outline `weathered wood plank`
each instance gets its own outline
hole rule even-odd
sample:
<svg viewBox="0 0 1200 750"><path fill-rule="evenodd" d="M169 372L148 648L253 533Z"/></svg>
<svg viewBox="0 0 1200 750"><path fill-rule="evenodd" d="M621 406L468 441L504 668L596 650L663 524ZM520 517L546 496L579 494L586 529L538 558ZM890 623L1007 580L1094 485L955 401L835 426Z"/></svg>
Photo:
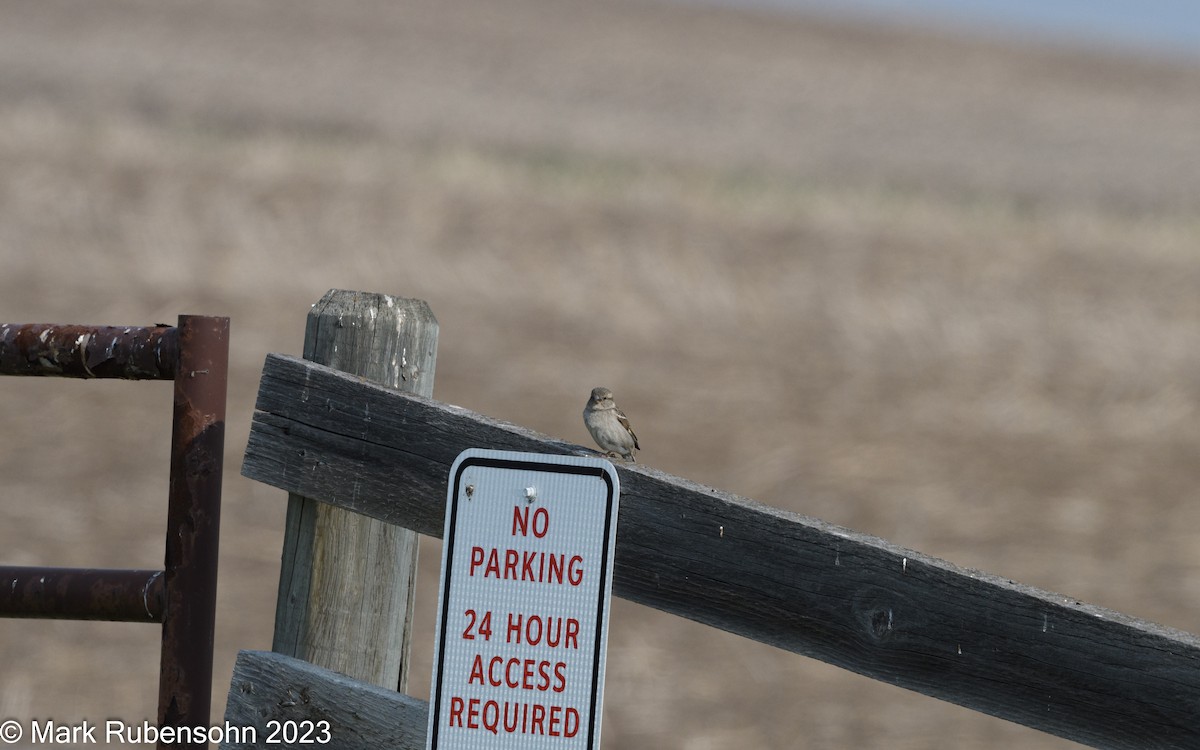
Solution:
<svg viewBox="0 0 1200 750"><path fill-rule="evenodd" d="M969 571L873 537L747 500L639 465L620 464L622 500L613 590L617 595L932 696L1097 747L1200 748L1200 638L979 572ZM441 535L447 470L460 450L473 446L550 453L592 453L586 449L448 405L396 394L301 360L271 354L267 359L243 469L245 476L433 535Z"/></svg>
<svg viewBox="0 0 1200 750"><path fill-rule="evenodd" d="M406 528L317 501L300 493L289 497L278 596L273 649L381 686L404 688L407 680L414 585L417 562L417 534ZM307 315L304 358L364 378L389 388L432 396L438 324L425 301L334 289L325 294ZM366 581L370 581L370 596L365 596Z"/></svg>
<svg viewBox="0 0 1200 750"><path fill-rule="evenodd" d="M240 651L236 661L227 700L224 727L234 728L220 746L224 750L236 750L266 747L307 749L315 747L336 748L340 750L425 750L428 714L428 703L400 693L368 684L282 654L258 651ZM293 729L308 735L294 734Z"/></svg>

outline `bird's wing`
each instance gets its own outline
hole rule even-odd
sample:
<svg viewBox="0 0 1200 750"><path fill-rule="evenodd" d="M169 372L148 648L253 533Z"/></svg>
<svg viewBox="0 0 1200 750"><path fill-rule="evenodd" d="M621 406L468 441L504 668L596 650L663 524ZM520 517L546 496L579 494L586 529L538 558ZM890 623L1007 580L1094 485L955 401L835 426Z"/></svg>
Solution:
<svg viewBox="0 0 1200 750"><path fill-rule="evenodd" d="M640 447L637 437L633 430L627 417L620 409L615 409L615 413L620 424L627 430L634 441L634 447L640 451Z"/></svg>

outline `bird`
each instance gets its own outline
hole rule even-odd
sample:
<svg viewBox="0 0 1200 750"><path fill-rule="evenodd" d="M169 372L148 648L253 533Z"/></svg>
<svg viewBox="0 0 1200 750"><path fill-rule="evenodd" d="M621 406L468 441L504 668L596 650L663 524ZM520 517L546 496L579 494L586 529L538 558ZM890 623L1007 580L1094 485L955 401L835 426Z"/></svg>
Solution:
<svg viewBox="0 0 1200 750"><path fill-rule="evenodd" d="M604 387L595 387L583 411L584 423L595 442L611 457L619 456L628 461L636 463L633 451L640 450L640 445L627 417L616 405L611 390Z"/></svg>

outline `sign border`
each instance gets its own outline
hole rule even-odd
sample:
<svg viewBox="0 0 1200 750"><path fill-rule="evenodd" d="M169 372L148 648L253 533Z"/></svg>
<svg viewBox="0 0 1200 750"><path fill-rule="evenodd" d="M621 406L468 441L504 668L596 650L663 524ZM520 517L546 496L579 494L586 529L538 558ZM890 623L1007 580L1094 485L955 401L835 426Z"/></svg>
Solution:
<svg viewBox="0 0 1200 750"><path fill-rule="evenodd" d="M606 484L607 494L601 559L603 563L597 603L597 617L593 640L591 700L586 746L593 749L598 721L597 705L600 695L601 657L605 644L600 637L608 614L604 603L610 596L611 587L608 578L611 571L608 561L612 555L614 517L619 499L616 495L619 480L615 474L615 468L608 460L564 455L532 454L469 448L457 458L452 471L448 513L443 538L443 582L439 592L439 627L436 633L437 645L431 703L429 749L437 748L442 702L442 689L447 641L449 594L453 571L449 563L453 558L460 497L460 483L464 471L472 466L601 477ZM540 459L564 459L583 460L589 463L561 463L551 460L534 460L534 456Z"/></svg>

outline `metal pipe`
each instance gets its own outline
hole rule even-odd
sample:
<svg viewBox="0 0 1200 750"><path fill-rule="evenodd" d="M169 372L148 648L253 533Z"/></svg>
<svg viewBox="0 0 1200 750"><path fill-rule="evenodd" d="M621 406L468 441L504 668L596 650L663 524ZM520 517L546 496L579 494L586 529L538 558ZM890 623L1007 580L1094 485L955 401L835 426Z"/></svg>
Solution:
<svg viewBox="0 0 1200 750"><path fill-rule="evenodd" d="M165 584L162 570L121 570L0 566L0 617L138 622L163 622Z"/></svg>
<svg viewBox="0 0 1200 750"><path fill-rule="evenodd" d="M100 327L33 324L0 324L0 375L174 380L174 398L165 561L164 571L104 570L0 567L0 616L145 621L162 622L158 726L207 727L210 721L221 490L228 369L229 318L180 315L178 327Z"/></svg>
<svg viewBox="0 0 1200 750"><path fill-rule="evenodd" d="M0 375L51 376L81 378L112 378L142 380L169 380L175 377L175 366L178 358L176 329L168 326L142 327L118 327L42 324L0 324Z"/></svg>
<svg viewBox="0 0 1200 750"><path fill-rule="evenodd" d="M166 614L163 623L158 725L207 727L210 720L220 509L228 364L229 318L180 315L178 326L179 357L174 384L174 402L165 562Z"/></svg>

